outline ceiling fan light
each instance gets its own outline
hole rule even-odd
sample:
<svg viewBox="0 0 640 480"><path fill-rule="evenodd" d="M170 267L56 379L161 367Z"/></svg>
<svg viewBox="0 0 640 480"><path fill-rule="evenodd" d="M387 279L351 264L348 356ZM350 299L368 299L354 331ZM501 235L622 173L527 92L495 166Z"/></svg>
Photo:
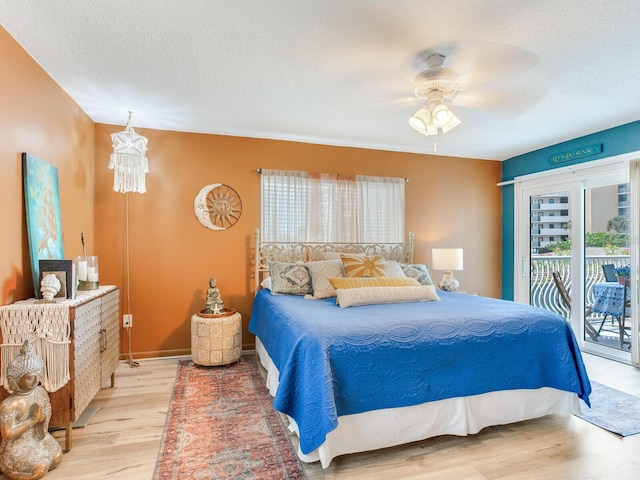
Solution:
<svg viewBox="0 0 640 480"><path fill-rule="evenodd" d="M450 113L450 118L448 122L440 127L442 129L442 133L446 133L461 123L461 121L457 118L453 112L449 111Z"/></svg>
<svg viewBox="0 0 640 480"><path fill-rule="evenodd" d="M434 107L431 113L433 119L433 123L438 127L442 127L448 123L454 115L445 104L440 103Z"/></svg>
<svg viewBox="0 0 640 480"><path fill-rule="evenodd" d="M425 106L419 110L409 119L409 123L413 128L419 132L424 135L428 135L427 131L432 119L430 111Z"/></svg>

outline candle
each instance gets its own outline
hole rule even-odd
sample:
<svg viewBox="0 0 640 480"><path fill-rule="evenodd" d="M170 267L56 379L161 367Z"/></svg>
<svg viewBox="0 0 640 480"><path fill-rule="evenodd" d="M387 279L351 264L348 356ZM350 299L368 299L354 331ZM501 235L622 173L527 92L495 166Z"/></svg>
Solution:
<svg viewBox="0 0 640 480"><path fill-rule="evenodd" d="M78 261L78 269L77 276L78 274L78 279L82 281L87 281L88 269L86 260L80 260L82 261Z"/></svg>
<svg viewBox="0 0 640 480"><path fill-rule="evenodd" d="M90 282L98 282L98 272L96 271L96 267L90 266L88 267L87 268L87 280Z"/></svg>

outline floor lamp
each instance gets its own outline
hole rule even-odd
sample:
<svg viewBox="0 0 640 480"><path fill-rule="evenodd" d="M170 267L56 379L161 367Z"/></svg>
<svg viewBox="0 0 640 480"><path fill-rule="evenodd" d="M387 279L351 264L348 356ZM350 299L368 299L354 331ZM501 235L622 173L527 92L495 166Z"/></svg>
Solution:
<svg viewBox="0 0 640 480"><path fill-rule="evenodd" d="M113 152L110 156L108 168L114 170L114 181L113 190L125 194L125 264L126 286L126 312L123 318L127 319L126 326L128 341L128 361L130 366L134 367L140 365L132 358L131 333L132 323L130 289L130 259L129 236L129 192L146 193L145 177L148 172L148 162L146 157L147 143L147 138L136 133L131 125L132 112L130 110L128 120L124 131L112 134Z"/></svg>

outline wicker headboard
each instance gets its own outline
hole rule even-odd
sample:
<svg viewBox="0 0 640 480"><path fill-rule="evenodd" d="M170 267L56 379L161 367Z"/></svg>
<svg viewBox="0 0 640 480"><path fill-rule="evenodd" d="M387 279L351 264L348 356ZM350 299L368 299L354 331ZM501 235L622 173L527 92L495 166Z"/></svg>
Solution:
<svg viewBox="0 0 640 480"><path fill-rule="evenodd" d="M264 273L269 271L268 262L273 261L292 263L300 261L304 262L324 260L323 252L337 252L370 255L380 255L389 260L394 260L405 264L413 262L413 250L414 234L410 231L407 243L376 243L372 244L358 243L301 243L279 242L261 242L260 229L255 229L255 293L259 291L261 281L264 277Z"/></svg>

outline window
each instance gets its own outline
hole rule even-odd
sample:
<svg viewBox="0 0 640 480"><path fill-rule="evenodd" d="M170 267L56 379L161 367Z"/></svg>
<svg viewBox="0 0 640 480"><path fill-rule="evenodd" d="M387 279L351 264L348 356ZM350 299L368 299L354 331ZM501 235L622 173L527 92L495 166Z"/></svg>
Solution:
<svg viewBox="0 0 640 480"><path fill-rule="evenodd" d="M261 170L262 215L261 220L262 240L273 242L342 242L395 243L404 241L404 189L405 179L388 177L350 176L311 173L295 171Z"/></svg>

